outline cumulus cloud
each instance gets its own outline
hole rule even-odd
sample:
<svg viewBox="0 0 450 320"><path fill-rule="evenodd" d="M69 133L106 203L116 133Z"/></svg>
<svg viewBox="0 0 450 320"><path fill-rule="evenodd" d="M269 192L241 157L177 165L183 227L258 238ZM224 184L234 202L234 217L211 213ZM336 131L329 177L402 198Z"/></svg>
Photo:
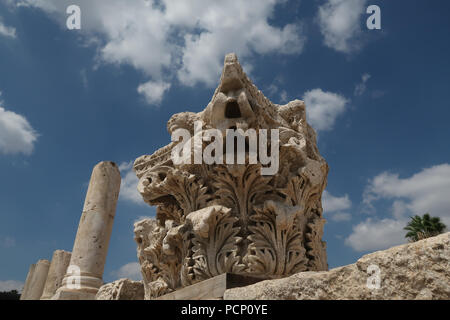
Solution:
<svg viewBox="0 0 450 320"><path fill-rule="evenodd" d="M397 200L393 205L392 211L397 213L397 217L399 210L404 213L415 214L423 214L428 212L433 216L440 216L446 224L450 224L450 186L450 164L447 163L424 169L408 178L400 178L398 174L384 172L371 180L364 193L363 201L366 205L371 206L373 202L380 199Z"/></svg>
<svg viewBox="0 0 450 320"><path fill-rule="evenodd" d="M138 181L139 181L136 175L132 169L133 163L131 160L130 162L126 162L119 165L119 169L121 173L122 180L120 189L119 198L126 201L130 201L136 204L145 204L141 196L137 190Z"/></svg>
<svg viewBox="0 0 450 320"><path fill-rule="evenodd" d="M14 290L16 290L20 293L22 290L24 286L24 283L21 281L11 280L1 281L0 279L0 292L8 292Z"/></svg>
<svg viewBox="0 0 450 320"><path fill-rule="evenodd" d="M319 7L317 18L321 32L324 37L324 44L329 47L339 52L348 53L358 50L361 46L361 15L365 13L365 9L367 0L328 0L326 3Z"/></svg>
<svg viewBox="0 0 450 320"><path fill-rule="evenodd" d="M212 1L213 7L206 10L201 10L201 16L199 20L200 27L209 31L199 34L187 34L184 39L186 44L182 54L182 67L178 72L178 77L184 85L193 85L198 82L202 82L208 85L215 85L220 72L224 55L231 50L235 52L242 58L250 56L254 53L263 54L271 53L292 54L301 52L306 41L301 26L292 24L286 25L282 28L277 28L269 25L268 21L274 6L275 1Z"/></svg>
<svg viewBox="0 0 450 320"><path fill-rule="evenodd" d="M6 2L12 6L23 7L29 7L34 6L42 8L49 12L58 10L58 7L52 1L44 0L6 0Z"/></svg>
<svg viewBox="0 0 450 320"><path fill-rule="evenodd" d="M158 104L162 101L164 93L170 88L171 84L166 82L160 81L154 82L156 81L149 81L140 85L138 88L138 93L142 94L146 100L149 104Z"/></svg>
<svg viewBox="0 0 450 320"><path fill-rule="evenodd" d="M301 24L272 25L269 21L277 4L285 1L267 0L237 0L233 1L205 0L180 1L176 0L139 0L133 1L111 0L81 0L76 2L81 8L83 20L82 31L86 42L98 46L98 62L120 65L127 64L144 73L149 81L139 86L141 92L150 104L158 104L169 87L167 82L177 79L186 86L193 86L201 82L211 87L216 84L225 54L233 51L237 53L246 65L251 64L247 61L257 54L300 54L306 40ZM23 0L18 3L22 6L32 6L40 8L58 20L61 26L65 26L65 10L71 0L49 0L43 1Z"/></svg>
<svg viewBox="0 0 450 320"><path fill-rule="evenodd" d="M356 85L355 87L354 94L355 96L359 96L363 95L366 90L367 86L366 84L367 82L371 77L371 75L367 73L366 73L362 75L361 82Z"/></svg>
<svg viewBox="0 0 450 320"><path fill-rule="evenodd" d="M331 216L331 220L333 220L335 222L340 222L347 221L351 220L351 214L346 212L337 212Z"/></svg>
<svg viewBox="0 0 450 320"><path fill-rule="evenodd" d="M16 38L16 30L15 28L6 26L2 21L1 16L0 18L0 36L8 37L12 38Z"/></svg>
<svg viewBox="0 0 450 320"><path fill-rule="evenodd" d="M347 221L351 219L351 215L345 211L351 208L352 204L351 200L350 200L348 195L340 197L334 196L325 190L322 199L322 203L325 215L330 217L335 222Z"/></svg>
<svg viewBox="0 0 450 320"><path fill-rule="evenodd" d="M305 93L303 99L305 102L307 110L307 116L309 124L317 131L325 131L333 129L333 127L338 116L342 114L346 109L349 100L342 95L330 92L325 92L319 88L318 89L314 89Z"/></svg>
<svg viewBox="0 0 450 320"><path fill-rule="evenodd" d="M371 251L387 249L393 246L405 243L406 241L404 237L405 233L402 228L406 226L406 220L387 219L375 220L369 218L366 220L353 227L353 231L351 235L345 239L345 244L360 252L363 251Z"/></svg>
<svg viewBox="0 0 450 320"><path fill-rule="evenodd" d="M37 132L32 127L26 118L23 116L14 112L6 110L3 106L3 101L0 100L0 154L17 154L21 153L26 155L30 155L34 149L34 145L38 137ZM0 96L1 98L1 91Z"/></svg>
<svg viewBox="0 0 450 320"><path fill-rule="evenodd" d="M350 208L352 204L350 199L348 195L346 195L342 197L338 197L331 195L326 189L323 193L323 207L324 211L333 212L339 211L346 210Z"/></svg>
<svg viewBox="0 0 450 320"><path fill-rule="evenodd" d="M139 263L135 262L131 262L122 266L122 267L115 271L114 271L110 273L115 277L120 278L126 278L137 281L142 280L141 270L140 267Z"/></svg>
<svg viewBox="0 0 450 320"><path fill-rule="evenodd" d="M363 203L372 213L376 213L375 203L380 200L391 201L391 217L374 219L370 218L354 227L353 232L346 240L346 244L359 251L382 249L406 242L404 237L406 233L403 229L409 220L410 216L423 214L428 212L433 216L439 216L448 227L450 223L450 170L450 164L440 164L420 171L407 178L400 178L399 174L384 172L371 179L363 195Z"/></svg>

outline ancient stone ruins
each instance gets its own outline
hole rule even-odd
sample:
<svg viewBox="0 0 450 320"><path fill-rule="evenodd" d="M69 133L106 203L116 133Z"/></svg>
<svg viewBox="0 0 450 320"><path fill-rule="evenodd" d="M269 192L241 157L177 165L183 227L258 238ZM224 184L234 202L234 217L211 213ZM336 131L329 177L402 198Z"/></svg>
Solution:
<svg viewBox="0 0 450 320"><path fill-rule="evenodd" d="M266 279L284 277L298 272L310 270L319 271L327 269L325 244L322 240L324 220L322 216L321 196L326 184L328 166L317 150L315 132L307 123L304 103L298 99L283 106L274 105L251 82L243 71L235 54L226 55L222 77L211 101L201 113L186 112L174 115L168 122L168 133L180 128L187 129L194 137L194 122L201 120L204 124L204 130L215 128L223 131L227 129L279 129L279 172L272 176L262 176L260 164L174 164L171 156L172 150L178 142L172 142L149 156L143 156L135 161L134 168L139 180L138 190L148 204L157 206L156 220L145 220L135 224L135 234L147 300L224 273L256 276ZM204 141L204 149L211 142Z"/></svg>
<svg viewBox="0 0 450 320"><path fill-rule="evenodd" d="M119 193L121 180L118 166L111 162L102 162L94 167L88 189L83 210L75 240L72 253L59 250L55 251L51 263L46 260L39 260L36 265L31 265L20 300L54 299L59 300L93 300L103 283L102 278L116 209L116 205Z"/></svg>
<svg viewBox="0 0 450 320"><path fill-rule="evenodd" d="M110 300L227 298L232 299L284 298L327 299L413 297L450 298L449 281L434 292L408 288L409 295L401 295L402 286L398 279L386 283L391 290L384 295L358 294L368 289L363 286L367 278L366 270L349 266L328 271L326 244L322 241L324 222L321 198L327 182L328 166L317 148L315 131L307 122L305 103L299 100L292 101L285 105L277 105L268 100L247 77L234 54L226 55L220 82L210 102L200 113L184 112L170 117L167 127L173 141L150 155L145 155L135 160L134 169L139 179L138 190L147 204L157 207L156 218L139 221L133 226L143 281L139 282L123 279L104 285L102 278L121 180L119 170L113 162L101 162L93 171L72 253L56 250L51 263L45 259L31 266L21 299L41 299L74 300L87 299ZM199 142L202 150L227 144L227 129L243 133L252 129L261 140L260 133L276 131L277 135L271 134L266 145L259 140L257 146L265 151L256 156L257 161L251 161L253 147L248 134L242 138L243 149L215 148L212 154L215 159L223 158L231 151L244 156L245 163L181 161L173 161L180 150L195 158ZM448 267L449 260L448 243L449 233L438 240L446 245L426 242ZM265 154L273 156L276 150L277 156L276 173L264 175L264 169L274 165L260 156ZM214 139L199 135L196 125L200 120L203 127L201 132L214 129L225 134ZM449 269L437 264L435 279L449 279ZM189 139L174 139L174 132L181 129L188 133ZM380 262L380 267L387 268L394 259L390 256ZM429 265L421 262L414 266L419 271ZM344 282L355 291L345 290ZM308 289L309 283L314 283L315 290Z"/></svg>

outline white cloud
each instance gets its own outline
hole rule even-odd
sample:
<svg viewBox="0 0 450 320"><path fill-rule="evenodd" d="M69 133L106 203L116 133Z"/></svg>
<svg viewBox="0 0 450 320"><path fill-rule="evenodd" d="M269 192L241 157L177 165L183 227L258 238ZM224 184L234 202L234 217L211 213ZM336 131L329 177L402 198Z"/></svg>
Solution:
<svg viewBox="0 0 450 320"><path fill-rule="evenodd" d="M119 169L121 173L122 180L120 189L119 198L128 201L130 201L136 204L145 204L141 196L137 190L138 181L139 181L136 175L132 169L133 163L132 161L127 163L123 163L119 165Z"/></svg>
<svg viewBox="0 0 450 320"><path fill-rule="evenodd" d="M366 84L367 82L371 77L371 75L367 73L366 73L362 75L362 77L361 82L356 85L355 87L354 94L355 96L359 96L363 95L366 90L367 86Z"/></svg>
<svg viewBox="0 0 450 320"><path fill-rule="evenodd" d="M344 112L349 101L344 96L330 92L325 92L319 88L318 89L314 89L305 93L303 99L305 102L308 121L313 128L318 131L325 131L333 129L336 118Z"/></svg>
<svg viewBox="0 0 450 320"><path fill-rule="evenodd" d="M324 191L322 201L323 199L323 207L324 211L329 212L335 212L349 209L352 205L351 200L350 200L348 195L346 195L342 197L336 197L332 195L327 191Z"/></svg>
<svg viewBox="0 0 450 320"><path fill-rule="evenodd" d="M213 87L217 82L225 53L236 52L244 63L249 65L247 60L258 54L300 54L306 40L300 24L287 24L280 26L274 26L269 23L276 5L285 1L267 0L237 0L233 1L211 0L194 0L188 1L166 0L139 0L133 1L111 0L80 0L76 3L81 7L83 20L81 32L85 35L85 41L98 46L98 62L130 65L145 74L149 82L139 87L150 104L158 104L168 88L166 82L173 81L176 77L184 85L193 86L200 82ZM44 1L22 0L20 5L38 7L57 19L63 28L65 25L65 8L72 2L68 0L48 0Z"/></svg>
<svg viewBox="0 0 450 320"><path fill-rule="evenodd" d="M59 10L58 9L58 8L52 1L44 0L6 0L7 3L18 7L27 7L34 6L39 7L46 10L50 12Z"/></svg>
<svg viewBox="0 0 450 320"><path fill-rule="evenodd" d="M346 244L359 251L382 249L406 242L404 228L409 220L409 216L422 215L428 212L433 216L439 217L446 225L450 226L450 175L450 164L442 164L424 169L408 178L402 178L397 174L384 172L371 179L363 195L363 203L373 212L377 211L373 203L379 200L392 201L391 212L392 218L376 219L368 219L353 228L353 232L346 240Z"/></svg>
<svg viewBox="0 0 450 320"><path fill-rule="evenodd" d="M321 32L324 37L324 44L329 47L334 49L339 52L348 53L358 50L362 46L360 37L361 33L361 15L365 13L365 7L368 0L329 0L319 8L317 17Z"/></svg>
<svg viewBox="0 0 450 320"><path fill-rule="evenodd" d="M350 221L352 216L351 215L350 213L344 212L337 212L331 216L331 220L333 220L335 222L339 222Z"/></svg>
<svg viewBox="0 0 450 320"><path fill-rule="evenodd" d="M280 94L280 102L282 103L286 103L288 100L288 94L286 90L282 90Z"/></svg>
<svg viewBox="0 0 450 320"><path fill-rule="evenodd" d="M166 82L161 81L157 82L153 81L149 81L143 84L141 84L138 88L138 93L142 94L145 98L148 103L151 104L160 104L163 98L164 93L170 88L171 84Z"/></svg>
<svg viewBox="0 0 450 320"><path fill-rule="evenodd" d="M131 262L129 263L128 263L123 266L118 270L111 272L111 274L119 279L120 278L126 278L137 281L142 280L142 278L141 269L139 263L135 262Z"/></svg>
<svg viewBox="0 0 450 320"><path fill-rule="evenodd" d="M155 219L155 217L145 216L140 216L134 220L134 223L144 220L151 219Z"/></svg>
<svg viewBox="0 0 450 320"><path fill-rule="evenodd" d="M398 174L384 172L372 179L364 192L363 200L366 205L372 206L374 201L380 199L397 200L393 205L392 211L399 216L399 211L405 213L422 215L427 212L434 216L441 217L446 224L450 224L450 186L450 164L447 163L424 169L408 178L400 178Z"/></svg>
<svg viewBox="0 0 450 320"><path fill-rule="evenodd" d="M16 38L16 30L15 28L6 26L2 21L1 16L0 18L0 36L3 36L12 38Z"/></svg>
<svg viewBox="0 0 450 320"><path fill-rule="evenodd" d="M374 220L369 218L366 220L353 227L353 231L351 235L345 239L345 244L357 251L373 251L386 249L396 245L406 243L404 228L407 222L403 220L388 219Z"/></svg>
<svg viewBox="0 0 450 320"><path fill-rule="evenodd" d="M194 85L199 81L211 86L217 83L224 55L231 51L236 52L241 59L251 56L255 53L260 54L275 53L288 54L301 53L305 40L301 26L292 24L286 25L282 28L276 28L269 25L268 20L272 13L275 1L269 0L261 0L243 1L210 1L200 12L198 21L199 27L207 30L199 35L189 33L185 37L185 47L182 53L182 67L178 72L178 76L181 82L186 85ZM196 1L200 3L204 1Z"/></svg>
<svg viewBox="0 0 450 320"><path fill-rule="evenodd" d="M371 77L371 75L367 73L364 73L362 76L362 80L364 83L368 81Z"/></svg>
<svg viewBox="0 0 450 320"><path fill-rule="evenodd" d="M0 154L15 154L22 153L27 155L31 154L34 148L34 144L38 138L38 134L36 132L31 126L25 117L16 113L7 110L2 107L3 101L0 100ZM1 91L0 96L1 98Z"/></svg>
<svg viewBox="0 0 450 320"><path fill-rule="evenodd" d="M332 221L339 222L351 220L351 215L345 211L351 208L352 204L351 200L350 200L348 194L342 197L338 197L334 196L327 191L323 191L322 203L325 215L330 217Z"/></svg>
<svg viewBox="0 0 450 320"><path fill-rule="evenodd" d="M0 292L10 292L8 291L16 290L20 293L22 291L24 284L22 281L11 280L1 281L0 279Z"/></svg>

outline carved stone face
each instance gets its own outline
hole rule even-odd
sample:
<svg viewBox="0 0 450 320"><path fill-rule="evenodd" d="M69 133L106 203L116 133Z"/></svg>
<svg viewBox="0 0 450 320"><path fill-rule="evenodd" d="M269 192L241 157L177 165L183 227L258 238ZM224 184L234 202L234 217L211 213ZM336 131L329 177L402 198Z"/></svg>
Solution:
<svg viewBox="0 0 450 320"><path fill-rule="evenodd" d="M194 122L200 120L200 118L196 113L190 112L184 112L173 115L170 119L167 124L167 128L169 133L172 134L175 130L180 129L186 129L191 132L191 136L193 134L194 124Z"/></svg>
<svg viewBox="0 0 450 320"><path fill-rule="evenodd" d="M163 200L169 200L169 196L167 192L163 191L165 186L167 173L171 168L164 166L159 166L153 170L149 171L142 177L139 180L137 188L140 193L144 195L144 200L149 203L160 203L165 201Z"/></svg>
<svg viewBox="0 0 450 320"><path fill-rule="evenodd" d="M238 129L247 130L255 120L255 115L247 96L245 89L239 89L234 91L230 91L226 93L220 92L213 99L211 108L210 121L211 126L220 130L225 137L226 129Z"/></svg>

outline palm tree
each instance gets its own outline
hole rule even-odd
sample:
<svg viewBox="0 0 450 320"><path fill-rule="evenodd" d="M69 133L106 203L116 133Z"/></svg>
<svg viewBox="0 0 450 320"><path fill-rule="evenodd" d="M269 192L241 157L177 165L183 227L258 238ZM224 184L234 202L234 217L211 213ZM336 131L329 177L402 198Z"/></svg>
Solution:
<svg viewBox="0 0 450 320"><path fill-rule="evenodd" d="M445 224L441 222L439 217L431 217L428 212L421 217L417 215L411 218L411 220L404 229L409 232L404 236L411 242L413 242L441 234L446 228Z"/></svg>

